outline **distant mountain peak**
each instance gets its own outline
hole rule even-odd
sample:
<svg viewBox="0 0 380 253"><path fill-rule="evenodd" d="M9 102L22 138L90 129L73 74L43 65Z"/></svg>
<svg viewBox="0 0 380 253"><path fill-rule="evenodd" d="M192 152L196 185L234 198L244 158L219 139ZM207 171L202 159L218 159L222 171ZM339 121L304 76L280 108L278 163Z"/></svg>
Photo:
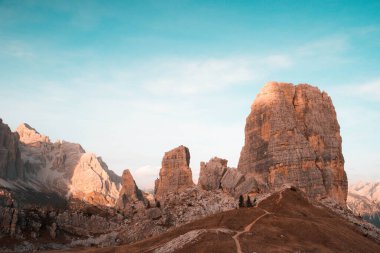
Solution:
<svg viewBox="0 0 380 253"><path fill-rule="evenodd" d="M29 144L39 142L50 142L50 141L49 137L46 136L39 133L36 129L32 127L28 124L26 123L22 123L17 127L16 131L19 135L20 139L20 143L21 142L25 144Z"/></svg>

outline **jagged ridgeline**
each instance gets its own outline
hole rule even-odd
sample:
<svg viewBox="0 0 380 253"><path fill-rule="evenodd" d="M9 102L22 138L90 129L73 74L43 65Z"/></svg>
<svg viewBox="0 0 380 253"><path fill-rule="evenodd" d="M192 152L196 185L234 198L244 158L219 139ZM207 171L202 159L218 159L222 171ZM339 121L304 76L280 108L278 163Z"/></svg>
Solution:
<svg viewBox="0 0 380 253"><path fill-rule="evenodd" d="M90 204L109 206L113 206L118 199L121 186L121 178L108 168L101 158L92 153L86 153L80 144L73 143L62 141L51 142L49 138L39 133L29 125L24 123L19 126L14 134L11 132L8 126L2 124L1 129L3 129L1 136L3 140L2 157L8 156L7 159L2 159L1 176L3 180L1 185L17 192L21 195L23 191L31 191L43 193L56 193L64 199L68 199L73 198L82 200ZM22 201L17 204L22 205L28 204L28 202ZM38 202L29 204L40 204Z"/></svg>

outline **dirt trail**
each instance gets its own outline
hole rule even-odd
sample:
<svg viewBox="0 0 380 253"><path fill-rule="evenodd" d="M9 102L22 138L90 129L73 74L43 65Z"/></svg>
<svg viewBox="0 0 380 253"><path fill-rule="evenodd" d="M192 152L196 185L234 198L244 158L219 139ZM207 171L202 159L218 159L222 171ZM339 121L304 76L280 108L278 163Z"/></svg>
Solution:
<svg viewBox="0 0 380 253"><path fill-rule="evenodd" d="M265 213L260 216L253 221L251 223L246 226L245 226L244 230L240 231L237 232L232 238L234 239L236 246L236 252L239 253L243 253L241 249L241 246L239 241L239 237L241 234L249 232L254 224L262 218L267 215L271 213L264 209L262 209Z"/></svg>
<svg viewBox="0 0 380 253"><path fill-rule="evenodd" d="M187 242L193 241L202 234L207 232L218 233L234 234L232 237L235 242L236 248L236 253L243 253L241 247L239 239L240 235L246 233L250 231L254 224L267 215L272 213L262 208L256 206L253 208L258 208L264 211L264 214L263 214L244 227L244 229L240 231L223 228L205 229L201 229L202 233L198 233L195 237L189 240L183 240ZM182 242L181 245L175 245L174 241L178 240L180 238L178 237L168 242L164 245L155 246L151 247L143 252L150 252L161 253L164 248L167 252L166 246L170 245L171 252L173 252L177 249L183 247L185 243ZM281 191L280 190L278 198L276 201L277 205L281 201L283 197L283 192L285 189ZM196 230L190 230L187 234L191 233L196 232ZM183 235L179 237L181 237L184 239L188 236ZM218 223L219 226L221 220L223 219L223 215Z"/></svg>
<svg viewBox="0 0 380 253"><path fill-rule="evenodd" d="M249 232L255 223L265 216L271 213L264 209L259 208L265 212L265 213L260 216L244 227L244 229L240 231L233 230L225 228L204 229L196 230L192 230L183 235L180 236L168 242L163 245L159 245L148 248L144 252L153 252L157 253L166 252L174 252L180 248L181 248L186 244L197 239L201 234L209 232L214 233L221 233L230 234L235 242L236 246L236 253L243 253L240 246L239 237L241 234ZM194 236L189 236L192 238L186 238L192 233L197 232ZM180 243L176 243L177 240Z"/></svg>
<svg viewBox="0 0 380 253"><path fill-rule="evenodd" d="M278 203L282 200L283 196L283 193L285 189L283 191L282 189L279 193L279 197L277 201L276 200L276 204L280 204Z"/></svg>

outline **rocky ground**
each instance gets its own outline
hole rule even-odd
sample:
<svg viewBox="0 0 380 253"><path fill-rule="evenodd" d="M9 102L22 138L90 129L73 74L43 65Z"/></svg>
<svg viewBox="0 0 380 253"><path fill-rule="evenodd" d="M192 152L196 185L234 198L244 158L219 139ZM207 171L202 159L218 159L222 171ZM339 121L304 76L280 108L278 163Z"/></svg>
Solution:
<svg viewBox="0 0 380 253"><path fill-rule="evenodd" d="M55 249L66 249L74 247L102 247L130 243L161 234L169 229L209 215L236 208L238 203L234 198L221 191L205 191L194 186L179 193L168 194L157 206L148 206L139 201L130 203L127 209L120 210L102 206L94 206L81 201L73 200L60 206L42 207L30 206L26 209L15 207L9 193L7 200L4 196L2 200L5 206L0 208L0 215L2 219L1 227L0 250L4 252Z"/></svg>
<svg viewBox="0 0 380 253"><path fill-rule="evenodd" d="M128 245L123 245L116 247L110 247L94 249L77 249L69 252L95 253L116 252L153 252L157 253L162 252L234 252L238 253L245 252L364 252L380 252L380 245L362 231L354 224L343 218L341 214L332 211L333 205L328 208L321 204L307 198L305 194L295 188L288 188L270 195L266 198L259 202L257 206L250 208L241 208L223 212L174 228L163 234Z"/></svg>

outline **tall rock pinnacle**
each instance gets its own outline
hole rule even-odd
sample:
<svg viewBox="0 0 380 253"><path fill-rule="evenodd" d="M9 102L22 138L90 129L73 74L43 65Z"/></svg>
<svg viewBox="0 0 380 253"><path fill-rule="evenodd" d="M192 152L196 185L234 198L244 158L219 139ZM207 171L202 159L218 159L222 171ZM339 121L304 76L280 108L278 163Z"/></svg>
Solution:
<svg viewBox="0 0 380 253"><path fill-rule="evenodd" d="M335 110L330 97L325 92L321 92L318 88L305 84L296 85L285 83L270 82L266 84L256 98L251 108L251 112L246 120L245 133L245 143L242 149L238 166L238 170L245 174L253 174L261 189L278 189L284 184L291 184L305 191L311 197L329 196L342 204L346 202L347 194L347 178L344 169L344 159L342 153L342 140L340 134L340 127L337 120Z"/></svg>
<svg viewBox="0 0 380 253"><path fill-rule="evenodd" d="M159 178L155 183L155 194L158 199L164 195L170 192L177 192L187 188L194 185L192 178L192 174L191 170L189 166L190 160L190 153L188 148L184 146L180 146L165 153L162 162L162 167L160 171Z"/></svg>
<svg viewBox="0 0 380 253"><path fill-rule="evenodd" d="M143 200L143 194L139 188L138 188L132 175L129 170L130 169L127 169L123 171L122 178L122 185L121 189L119 193L119 198L117 202L117 206L122 209L127 205L136 201Z"/></svg>

